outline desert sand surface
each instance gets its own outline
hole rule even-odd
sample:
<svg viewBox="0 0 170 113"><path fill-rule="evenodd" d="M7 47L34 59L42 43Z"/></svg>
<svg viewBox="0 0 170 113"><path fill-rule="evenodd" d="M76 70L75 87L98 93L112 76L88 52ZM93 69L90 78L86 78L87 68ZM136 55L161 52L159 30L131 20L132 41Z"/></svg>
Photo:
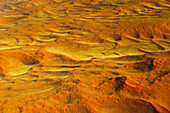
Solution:
<svg viewBox="0 0 170 113"><path fill-rule="evenodd" d="M170 113L170 36L170 0L0 0L0 113Z"/></svg>

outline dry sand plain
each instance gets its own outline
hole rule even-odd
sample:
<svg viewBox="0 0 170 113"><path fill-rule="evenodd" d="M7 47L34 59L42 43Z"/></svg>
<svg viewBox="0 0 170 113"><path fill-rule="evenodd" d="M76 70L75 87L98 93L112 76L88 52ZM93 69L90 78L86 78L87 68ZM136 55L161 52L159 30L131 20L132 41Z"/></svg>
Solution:
<svg viewBox="0 0 170 113"><path fill-rule="evenodd" d="M170 76L169 72L170 68L169 62L170 56L170 0L62 0L0 0L0 113L170 113Z"/></svg>

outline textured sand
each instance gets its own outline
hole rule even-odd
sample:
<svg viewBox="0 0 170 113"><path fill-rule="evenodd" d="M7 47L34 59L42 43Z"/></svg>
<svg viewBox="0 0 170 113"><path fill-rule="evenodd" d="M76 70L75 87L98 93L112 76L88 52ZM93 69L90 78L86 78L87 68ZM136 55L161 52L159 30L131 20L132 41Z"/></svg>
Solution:
<svg viewBox="0 0 170 113"><path fill-rule="evenodd" d="M169 75L170 67L170 1L168 0L62 0L0 0L0 113L170 113L170 73Z"/></svg>

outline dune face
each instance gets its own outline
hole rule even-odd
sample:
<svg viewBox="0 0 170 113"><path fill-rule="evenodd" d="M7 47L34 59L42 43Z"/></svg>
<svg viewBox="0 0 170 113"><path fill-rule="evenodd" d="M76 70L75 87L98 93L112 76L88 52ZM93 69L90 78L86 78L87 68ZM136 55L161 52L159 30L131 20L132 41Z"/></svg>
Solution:
<svg viewBox="0 0 170 113"><path fill-rule="evenodd" d="M3 113L170 113L170 85L169 87L170 80L169 67L170 59L170 4L169 0L0 0L0 112Z"/></svg>

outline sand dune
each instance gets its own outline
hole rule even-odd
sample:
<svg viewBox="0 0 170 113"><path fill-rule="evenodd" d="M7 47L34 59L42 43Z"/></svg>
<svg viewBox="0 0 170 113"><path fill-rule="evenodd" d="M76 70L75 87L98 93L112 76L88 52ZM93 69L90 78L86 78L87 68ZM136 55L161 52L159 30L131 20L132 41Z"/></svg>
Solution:
<svg viewBox="0 0 170 113"><path fill-rule="evenodd" d="M169 84L170 83L169 72L170 68L169 64L170 54L170 2L166 0L86 0L0 0L0 112L3 113L170 113Z"/></svg>

